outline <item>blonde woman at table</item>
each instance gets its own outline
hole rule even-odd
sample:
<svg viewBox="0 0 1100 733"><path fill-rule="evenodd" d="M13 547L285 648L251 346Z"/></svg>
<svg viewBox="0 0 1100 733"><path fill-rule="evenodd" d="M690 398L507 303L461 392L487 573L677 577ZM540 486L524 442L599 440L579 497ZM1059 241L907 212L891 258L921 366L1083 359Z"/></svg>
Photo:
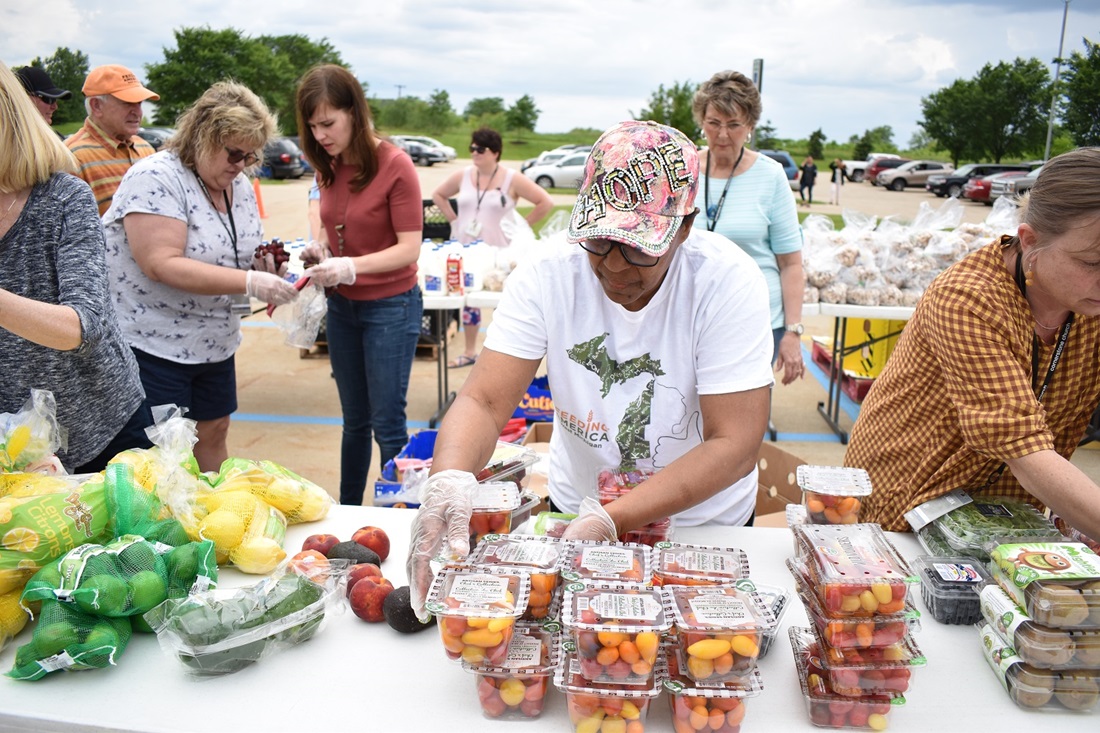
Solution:
<svg viewBox="0 0 1100 733"><path fill-rule="evenodd" d="M551 211L553 203L548 193L531 180L509 168L501 168L502 139L499 133L486 126L473 132L469 149L473 165L450 176L432 194L433 201L451 224L451 236L464 244L481 239L491 247L503 248L510 244L509 236L502 223L512 215L520 198L530 201L535 207L526 217L527 224L533 227ZM447 365L451 368L470 366L476 361L476 343L481 321L480 309L467 307L462 311L465 339L465 352ZM458 212L451 206L450 199L457 196Z"/></svg>
<svg viewBox="0 0 1100 733"><path fill-rule="evenodd" d="M704 174L699 215L694 226L723 235L750 255L762 271L768 284L773 342L772 360L784 386L805 375L801 345L803 288L802 237L793 196L784 170L777 162L748 148L747 144L762 112L760 96L752 80L735 71L721 71L703 83L694 95L692 109L696 123L702 128L708 146L700 155Z"/></svg>
<svg viewBox="0 0 1100 733"><path fill-rule="evenodd" d="M846 465L866 468L875 488L864 504L861 520L881 523L886 530L906 531L905 512L960 487L978 495L1016 498L1049 508L1086 535L1100 539L1100 485L1069 462L1100 397L1100 148L1082 148L1049 160L1024 203L1018 233L988 244L941 273L924 293L884 369L862 405L845 458Z"/></svg>
<svg viewBox="0 0 1100 733"><path fill-rule="evenodd" d="M345 67L322 64L305 73L297 91L297 120L303 150L316 171L320 187L321 236L302 253L312 281L334 291L329 294L326 333L330 360L342 408L340 503L361 506L372 454L372 437L378 444L381 465L395 457L408 441L406 410L409 381L421 325L423 302L416 275L423 223L423 206L418 178L411 159L403 150L377 136L361 85Z"/></svg>

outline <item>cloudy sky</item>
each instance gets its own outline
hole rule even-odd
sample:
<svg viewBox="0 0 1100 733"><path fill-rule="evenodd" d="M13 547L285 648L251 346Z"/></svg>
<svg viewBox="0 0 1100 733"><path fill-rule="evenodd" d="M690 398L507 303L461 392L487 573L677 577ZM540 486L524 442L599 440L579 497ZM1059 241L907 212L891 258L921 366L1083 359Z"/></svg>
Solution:
<svg viewBox="0 0 1100 733"><path fill-rule="evenodd" d="M781 137L803 138L820 127L830 139L843 141L872 127L889 124L903 147L917 129L921 98L960 77L971 78L987 62L1036 57L1053 66L1061 30L1064 0L445 0L215 0L163 0L159 3L95 0L0 0L0 58L13 67L64 46L86 52L92 65L122 63L142 74L145 64L163 60L163 48L174 47L173 29L195 26L234 27L249 35L301 33L315 40L327 38L376 96L412 95L425 98L437 89L447 90L458 112L474 97L500 96L509 104L525 93L533 96L541 112L537 130L554 133L578 127L604 128L641 110L659 84L702 81L718 70L732 68L751 75L754 58L764 59L763 91L764 115ZM1064 55L1083 48L1082 37L1100 41L1100 0L1070 0Z"/></svg>

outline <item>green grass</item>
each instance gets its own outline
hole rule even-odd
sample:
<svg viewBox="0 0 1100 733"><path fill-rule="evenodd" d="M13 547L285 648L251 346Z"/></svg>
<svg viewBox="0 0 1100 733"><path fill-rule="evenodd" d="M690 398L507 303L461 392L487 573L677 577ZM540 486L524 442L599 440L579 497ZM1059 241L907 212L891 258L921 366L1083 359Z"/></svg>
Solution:
<svg viewBox="0 0 1100 733"><path fill-rule="evenodd" d="M566 133L535 133L507 131L501 131L503 143L502 159L521 161L535 157L543 151L552 149L564 144L593 144L602 131L594 130L577 130ZM387 135L426 135L454 148L460 158L469 157L468 152L472 133L476 126L465 123L446 132L436 134L418 130L388 129L381 131ZM563 191L567 193L576 191Z"/></svg>

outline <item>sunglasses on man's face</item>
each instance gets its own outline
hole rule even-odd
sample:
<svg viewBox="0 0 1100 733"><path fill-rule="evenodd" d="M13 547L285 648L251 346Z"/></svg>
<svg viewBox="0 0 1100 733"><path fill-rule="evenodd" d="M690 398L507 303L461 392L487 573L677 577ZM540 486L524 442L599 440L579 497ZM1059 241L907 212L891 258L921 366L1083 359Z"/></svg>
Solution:
<svg viewBox="0 0 1100 733"><path fill-rule="evenodd" d="M243 161L247 167L256 164L259 160L259 156L253 152L247 152L242 150L230 148L228 146L224 146L227 156L228 162L234 165Z"/></svg>
<svg viewBox="0 0 1100 733"><path fill-rule="evenodd" d="M483 154L489 150L487 147L474 144L471 144L469 151L473 153Z"/></svg>

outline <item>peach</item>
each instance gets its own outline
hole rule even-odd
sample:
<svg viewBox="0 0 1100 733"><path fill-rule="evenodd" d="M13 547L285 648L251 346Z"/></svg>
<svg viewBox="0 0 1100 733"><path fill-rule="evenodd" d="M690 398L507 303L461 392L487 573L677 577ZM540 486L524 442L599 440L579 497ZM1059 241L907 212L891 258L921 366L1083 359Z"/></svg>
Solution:
<svg viewBox="0 0 1100 733"><path fill-rule="evenodd" d="M360 618L371 623L384 621L383 604L387 595L394 590L389 580L368 576L359 580L352 589L349 599L352 610Z"/></svg>
<svg viewBox="0 0 1100 733"><path fill-rule="evenodd" d="M390 551L390 541L388 535L380 528L373 526L364 526L355 531L352 536L352 540L376 553L381 561L385 561Z"/></svg>
<svg viewBox="0 0 1100 733"><path fill-rule="evenodd" d="M318 552L326 557L330 549L341 541L334 535L328 534L315 534L307 537L303 543L302 550L313 550Z"/></svg>
<svg viewBox="0 0 1100 733"><path fill-rule="evenodd" d="M327 580L329 571L331 567L329 560L320 552L316 550L303 550L292 557L288 562L288 570L311 580L322 585Z"/></svg>
<svg viewBox="0 0 1100 733"><path fill-rule="evenodd" d="M376 565L372 563L359 563L348 568L347 585L347 596L350 597L353 586L360 580L366 577L372 577L378 579L382 579L382 574L380 568Z"/></svg>

